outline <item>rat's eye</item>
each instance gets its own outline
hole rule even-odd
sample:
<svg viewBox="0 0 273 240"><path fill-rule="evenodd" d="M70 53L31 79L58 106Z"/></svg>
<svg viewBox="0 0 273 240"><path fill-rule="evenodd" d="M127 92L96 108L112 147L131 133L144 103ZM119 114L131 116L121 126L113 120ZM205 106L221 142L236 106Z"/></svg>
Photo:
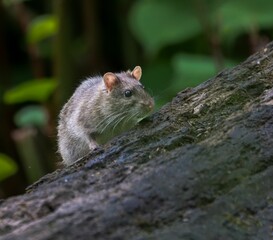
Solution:
<svg viewBox="0 0 273 240"><path fill-rule="evenodd" d="M126 98L127 97L131 97L132 95L132 91L130 90L125 90L124 94Z"/></svg>

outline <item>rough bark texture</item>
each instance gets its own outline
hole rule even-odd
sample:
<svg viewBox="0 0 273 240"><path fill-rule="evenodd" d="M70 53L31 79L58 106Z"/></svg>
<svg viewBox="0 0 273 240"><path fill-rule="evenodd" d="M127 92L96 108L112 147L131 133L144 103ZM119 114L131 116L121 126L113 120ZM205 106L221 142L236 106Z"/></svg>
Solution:
<svg viewBox="0 0 273 240"><path fill-rule="evenodd" d="M131 239L135 240L148 239L172 240L183 239L237 239L260 239L264 240L273 238L273 76L273 42L235 68L223 72L197 87L180 92L172 101L135 129L115 139L99 152L94 153L87 159L78 162L72 166L54 172L46 176L29 188L26 194L5 200L0 203L0 240L33 239L37 240L52 239L103 239Z"/></svg>

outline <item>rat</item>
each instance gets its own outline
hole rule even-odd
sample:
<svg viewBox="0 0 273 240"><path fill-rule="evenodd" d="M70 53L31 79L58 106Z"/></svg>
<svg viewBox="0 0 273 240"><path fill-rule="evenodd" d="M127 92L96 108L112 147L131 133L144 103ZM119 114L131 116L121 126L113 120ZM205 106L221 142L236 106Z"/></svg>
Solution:
<svg viewBox="0 0 273 240"><path fill-rule="evenodd" d="M63 160L64 165L69 165L82 158L109 141L109 140L125 131L130 129L152 112L154 105L154 99L145 91L144 86L139 82L142 75L142 70L140 66L137 66L131 71L116 73L108 72L101 76L97 76L89 78L82 82L71 97L63 107L59 115L58 130L58 150Z"/></svg>

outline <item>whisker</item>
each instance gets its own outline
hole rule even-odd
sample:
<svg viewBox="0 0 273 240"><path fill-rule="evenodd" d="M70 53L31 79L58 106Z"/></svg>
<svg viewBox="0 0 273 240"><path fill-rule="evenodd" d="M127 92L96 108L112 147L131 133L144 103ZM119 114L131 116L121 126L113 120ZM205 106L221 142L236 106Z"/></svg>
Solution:
<svg viewBox="0 0 273 240"><path fill-rule="evenodd" d="M111 114L102 120L96 125L96 129L100 129L102 127L104 128L99 132L103 132L108 125L112 122L118 117L122 115L124 113L115 114L117 113L113 113Z"/></svg>
<svg viewBox="0 0 273 240"><path fill-rule="evenodd" d="M100 132L102 133L105 129L107 129L108 126L116 124L117 120L118 122L119 117L121 117L123 115L127 113L125 112L121 112L123 113L120 113L114 116L109 120L109 117L107 123L104 127ZM123 120L124 116L122 118Z"/></svg>
<svg viewBox="0 0 273 240"><path fill-rule="evenodd" d="M116 122L112 130L112 132L113 132L119 123L125 118L126 118L126 116L125 114L122 118L117 121ZM127 113L126 112L126 114L127 114Z"/></svg>
<svg viewBox="0 0 273 240"><path fill-rule="evenodd" d="M125 120L123 124L124 126L125 124L126 123L127 123L132 119L138 115L138 113L134 113L132 114L126 119Z"/></svg>

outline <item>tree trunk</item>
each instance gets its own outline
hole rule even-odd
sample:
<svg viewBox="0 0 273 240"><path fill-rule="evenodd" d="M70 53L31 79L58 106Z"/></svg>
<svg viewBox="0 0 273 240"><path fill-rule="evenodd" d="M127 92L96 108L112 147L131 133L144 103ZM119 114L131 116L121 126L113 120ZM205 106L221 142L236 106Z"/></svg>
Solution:
<svg viewBox="0 0 273 240"><path fill-rule="evenodd" d="M77 74L77 63L76 65L73 49L75 38L75 34L73 31L75 27L72 16L74 15L71 13L75 11L74 7L73 0L68 1L66 0L57 0L53 2L53 6L56 16L58 16L58 32L54 44L54 70L56 78L59 84L59 89L62 91L58 91L58 93L55 97L55 105L59 111L61 107L67 100L71 95L75 86L75 82Z"/></svg>
<svg viewBox="0 0 273 240"><path fill-rule="evenodd" d="M33 239L37 240L48 239L94 239L98 240L113 239L131 239L135 240L148 239L172 240L179 239L237 239L272 239L273 235L273 99L273 42L235 68L224 71L195 88L182 91L169 103L147 120L132 130L116 138L99 151L69 167L58 170L42 178L28 189L28 193L2 201L0 205L0 240Z"/></svg>

